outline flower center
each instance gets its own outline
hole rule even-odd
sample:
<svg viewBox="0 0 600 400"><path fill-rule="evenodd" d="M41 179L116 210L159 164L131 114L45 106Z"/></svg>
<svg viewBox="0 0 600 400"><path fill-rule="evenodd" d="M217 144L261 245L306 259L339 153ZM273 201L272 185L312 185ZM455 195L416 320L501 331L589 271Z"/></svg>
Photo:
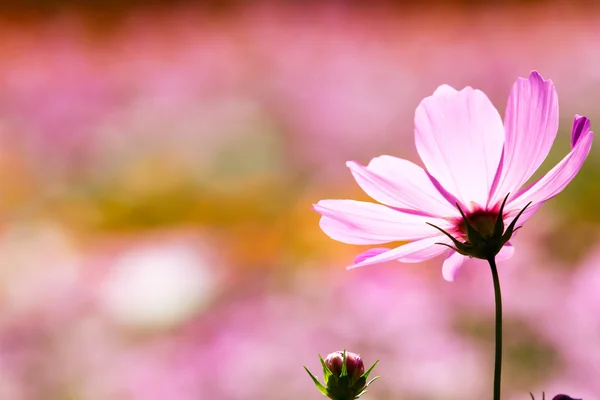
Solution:
<svg viewBox="0 0 600 400"><path fill-rule="evenodd" d="M454 231L454 235L459 234L459 238L452 236L452 234L430 223L426 223L440 231L450 239L454 246L444 243L439 243L452 249L461 254L466 256L490 260L496 255L512 236L519 218L531 202L522 209L505 229L504 219L505 215L503 211L508 195L507 195L498 210L494 209L490 210L479 210L466 215L460 207L458 203L456 205L463 219L455 220Z"/></svg>
<svg viewBox="0 0 600 400"><path fill-rule="evenodd" d="M488 238L492 236L494 232L495 223L498 217L498 212L480 210L469 214L466 216L468 221L471 225L476 230L484 237ZM467 234L467 228L464 219L460 219L462 220L458 221L457 229L466 236Z"/></svg>

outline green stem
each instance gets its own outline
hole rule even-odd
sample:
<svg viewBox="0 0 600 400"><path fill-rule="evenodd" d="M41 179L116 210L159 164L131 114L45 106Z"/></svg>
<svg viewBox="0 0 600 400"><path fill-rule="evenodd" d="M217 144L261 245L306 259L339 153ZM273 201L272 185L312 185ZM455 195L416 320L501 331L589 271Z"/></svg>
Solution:
<svg viewBox="0 0 600 400"><path fill-rule="evenodd" d="M502 303L499 279L494 256L488 260L492 273L494 287L495 301L495 353L494 376L494 387L493 394L494 392L493 400L500 400L501 386L501 375L502 353Z"/></svg>

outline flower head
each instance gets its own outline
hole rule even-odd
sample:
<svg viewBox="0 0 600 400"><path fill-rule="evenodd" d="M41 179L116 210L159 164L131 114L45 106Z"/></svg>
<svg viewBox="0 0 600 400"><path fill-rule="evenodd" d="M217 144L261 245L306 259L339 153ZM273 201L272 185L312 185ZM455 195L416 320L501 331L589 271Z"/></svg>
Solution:
<svg viewBox="0 0 600 400"><path fill-rule="evenodd" d="M418 105L415 116L415 137L416 147L425 169L409 161L389 156L375 157L366 167L350 160L347 165L363 190L380 204L349 200L323 200L313 206L322 216L320 224L323 231L333 239L349 244L376 245L398 241L409 242L393 249L377 247L368 250L357 257L352 268L394 260L411 263L423 261L442 254L447 254L442 270L445 279L452 281L466 257L506 259L512 256L514 250L509 240L516 229L536 212L544 202L561 192L576 175L590 151L593 137L588 118L576 114L572 128L571 151L558 164L539 180L523 187L548 155L558 130L558 100L553 83L534 71L526 78L518 78L509 96L504 122L485 94L469 87L458 91L444 84Z"/></svg>

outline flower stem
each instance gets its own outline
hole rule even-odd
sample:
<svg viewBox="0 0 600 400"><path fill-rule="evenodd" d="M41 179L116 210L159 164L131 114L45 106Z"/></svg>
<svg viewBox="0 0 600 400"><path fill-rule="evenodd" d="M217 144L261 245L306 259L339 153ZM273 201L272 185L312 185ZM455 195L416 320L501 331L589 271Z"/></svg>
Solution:
<svg viewBox="0 0 600 400"><path fill-rule="evenodd" d="M502 353L502 303L499 279L494 256L488 259L492 273L494 287L495 301L495 353L494 376L494 387L493 394L494 392L493 400L500 400L501 386L501 375Z"/></svg>

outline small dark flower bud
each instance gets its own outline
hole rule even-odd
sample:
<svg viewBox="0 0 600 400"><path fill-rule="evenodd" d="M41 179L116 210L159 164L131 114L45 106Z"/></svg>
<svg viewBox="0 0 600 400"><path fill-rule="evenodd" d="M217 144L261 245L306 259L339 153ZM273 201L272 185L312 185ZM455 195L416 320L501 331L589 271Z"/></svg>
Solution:
<svg viewBox="0 0 600 400"><path fill-rule="evenodd" d="M564 394L558 394L551 400L583 400L581 399L576 399Z"/></svg>
<svg viewBox="0 0 600 400"><path fill-rule="evenodd" d="M367 381L369 375L377 363L376 361L366 372L361 357L357 354L344 351L338 351L328 355L325 360L319 355L320 360L323 368L324 380L324 384L320 383L318 379L305 367L306 370L321 393L333 400L349 400L358 399L362 394L366 393L368 386L379 377Z"/></svg>
<svg viewBox="0 0 600 400"><path fill-rule="evenodd" d="M346 368L348 376L351 380L355 380L364 374L364 365L360 355L346 351ZM325 359L325 363L334 376L339 377L342 373L344 355L344 351L338 351L328 355Z"/></svg>

